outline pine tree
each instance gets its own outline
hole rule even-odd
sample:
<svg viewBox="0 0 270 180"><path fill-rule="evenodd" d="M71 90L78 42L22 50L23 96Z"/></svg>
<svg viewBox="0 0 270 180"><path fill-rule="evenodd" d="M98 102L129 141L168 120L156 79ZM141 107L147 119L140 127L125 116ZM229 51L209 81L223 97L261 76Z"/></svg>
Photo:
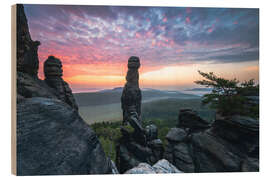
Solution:
<svg viewBox="0 0 270 180"><path fill-rule="evenodd" d="M224 116L239 115L244 115L254 117L259 117L259 105L255 103L250 102L249 96L259 96L259 85L255 85L255 83L253 79L244 82L240 84L240 82L236 79L229 80L221 77L216 76L213 72L207 73L202 72L198 71L200 75L205 78L202 80L195 81L195 83L201 85L212 88L212 92L203 96L202 103L205 104L210 104L210 107L216 109L218 113Z"/></svg>

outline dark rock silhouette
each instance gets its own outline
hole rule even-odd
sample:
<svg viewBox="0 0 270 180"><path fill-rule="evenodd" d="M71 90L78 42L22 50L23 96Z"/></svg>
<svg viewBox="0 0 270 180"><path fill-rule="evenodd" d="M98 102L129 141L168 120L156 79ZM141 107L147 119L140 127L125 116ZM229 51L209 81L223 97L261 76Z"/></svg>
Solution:
<svg viewBox="0 0 270 180"><path fill-rule="evenodd" d="M50 63L46 64L46 81L41 80L37 77L38 65L37 47L38 43L32 41L29 32L26 18L24 12L23 5L17 5L17 65L18 69L17 76L17 166L17 175L39 175L90 174L96 174L115 173L116 171L111 162L106 156L94 131L82 120L77 111L77 107L68 84L61 79L62 71L60 67L61 62L56 60L51 62L57 62L55 66Z"/></svg>
<svg viewBox="0 0 270 180"><path fill-rule="evenodd" d="M189 109L182 109L179 111L178 122L179 123L178 126L180 127L187 128L193 131L196 131L198 129L209 128L211 123L211 122L204 119L200 117L196 111Z"/></svg>
<svg viewBox="0 0 270 180"><path fill-rule="evenodd" d="M225 117L217 116L215 121L212 123L203 120L196 112L192 111L180 110L179 115L179 124L177 128L172 128L167 135L168 144L165 149L164 158L166 159L174 165L180 170L186 172L228 172L251 171L259 171L259 120L242 116L237 116ZM182 123L187 121L190 117L190 123ZM196 131L191 130L192 127L196 127Z"/></svg>
<svg viewBox="0 0 270 180"><path fill-rule="evenodd" d="M44 62L44 66L45 82L51 87L56 90L57 94L57 97L68 104L73 108L77 110L78 110L78 107L76 102L74 98L71 90L68 84L62 78L63 73L61 61L53 56L49 56L47 60Z"/></svg>
<svg viewBox="0 0 270 180"><path fill-rule="evenodd" d="M75 110L65 103L57 99L34 97L36 98L27 98L18 104L17 113L17 171L18 175L41 175L64 174L98 174L111 173L111 164L108 158L106 157L95 133L81 118Z"/></svg>
<svg viewBox="0 0 270 180"><path fill-rule="evenodd" d="M26 73L34 77L38 77L37 76L39 65L38 55L37 53L40 42L38 41L33 41L31 38L26 17L24 13L24 9L23 5L19 4L17 6L17 43L17 71Z"/></svg>
<svg viewBox="0 0 270 180"><path fill-rule="evenodd" d="M128 131L123 127L121 127L121 131L122 135L117 144L116 149L116 164L120 172L123 173L128 170L138 165L142 162L152 165L162 158L164 150L163 148L162 141L158 137L158 128L154 125L150 125L145 128L142 127L141 114L141 91L139 87L139 76L138 69L140 66L140 62L138 57L133 56L128 59L128 67L129 69L126 78L127 82L124 87L121 99L123 114L123 123L125 126L128 122L134 129L133 133Z"/></svg>
<svg viewBox="0 0 270 180"><path fill-rule="evenodd" d="M123 124L126 124L128 120L127 120L129 116L128 113L128 107L133 106L135 106L136 112L139 118L138 117L138 121L141 125L141 97L142 99L141 91L139 87L139 75L138 70L140 66L140 60L138 57L132 56L131 56L128 61L128 71L126 77L126 81L127 81L124 87L121 98L121 105L123 113Z"/></svg>
<svg viewBox="0 0 270 180"><path fill-rule="evenodd" d="M122 135L116 147L116 164L118 169L120 173L124 173L124 172L137 166L141 163L144 162L150 165L151 165L155 164L158 160L162 159L164 150L163 148L162 141L155 136L158 132L157 133L157 129L154 125L150 125L151 127L147 126L146 129L153 129L150 131L146 131L146 137L152 137L144 142L141 141L141 135L140 135L136 133L131 133L127 131L123 128L121 129Z"/></svg>

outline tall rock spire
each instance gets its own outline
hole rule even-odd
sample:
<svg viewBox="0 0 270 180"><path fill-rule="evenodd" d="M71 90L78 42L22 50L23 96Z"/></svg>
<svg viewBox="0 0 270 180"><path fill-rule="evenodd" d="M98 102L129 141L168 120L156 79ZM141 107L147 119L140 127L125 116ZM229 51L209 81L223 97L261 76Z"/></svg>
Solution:
<svg viewBox="0 0 270 180"><path fill-rule="evenodd" d="M17 7L17 24L16 22L17 28L17 69L19 72L23 72L29 74L34 77L37 77L38 70L39 66L38 53L38 47L41 43L38 41L33 41L29 32L28 23L24 12L24 8L22 4L18 4Z"/></svg>
<svg viewBox="0 0 270 180"><path fill-rule="evenodd" d="M70 105L73 109L78 110L78 107L74 98L71 90L68 84L62 78L63 72L62 67L62 63L59 59L54 57L55 56L49 56L47 60L44 63L44 68L45 82L51 87L55 89L57 93L57 97L61 100L65 102Z"/></svg>
<svg viewBox="0 0 270 180"><path fill-rule="evenodd" d="M135 56L131 56L128 61L128 71L126 77L126 81L127 81L125 85L122 93L121 102L123 114L123 124L126 124L128 120L129 114L129 110L130 108L134 109L135 108L137 114L139 118L138 117L138 121L141 125L141 97L141 91L139 87L139 74L138 70L140 66L140 60L139 58Z"/></svg>

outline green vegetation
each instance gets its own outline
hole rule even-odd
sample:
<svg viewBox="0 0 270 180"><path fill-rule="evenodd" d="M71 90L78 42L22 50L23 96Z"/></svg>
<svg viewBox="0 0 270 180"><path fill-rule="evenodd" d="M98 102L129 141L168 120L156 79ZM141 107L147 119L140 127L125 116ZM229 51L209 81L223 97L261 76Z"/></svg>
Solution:
<svg viewBox="0 0 270 180"><path fill-rule="evenodd" d="M172 127L176 127L177 123L179 109L190 108L194 109L198 111L202 117L213 120L214 118L214 111L209 110L208 106L201 106L201 99L175 99L166 99L155 101L150 102L142 104L142 111L143 127L144 127L150 124L155 124L158 129L158 137L162 140L164 145L167 143L165 138L168 132ZM98 136L107 156L109 156L114 161L116 156L115 147L117 139L121 136L120 127L122 122L122 118L113 122L105 122L95 123L90 126L95 130L97 136ZM133 127L128 126L127 127L131 132Z"/></svg>
<svg viewBox="0 0 270 180"><path fill-rule="evenodd" d="M248 96L259 96L259 85L255 85L254 79L241 83L236 79L229 80L216 76L213 72L207 73L202 72L198 71L200 75L202 75L205 79L199 81L195 81L195 83L208 87L212 87L213 89L211 93L203 96L202 104L210 104L210 107L217 110L217 112L224 116L228 116L237 114L242 115L258 118L259 114L259 104L253 103L248 100Z"/></svg>

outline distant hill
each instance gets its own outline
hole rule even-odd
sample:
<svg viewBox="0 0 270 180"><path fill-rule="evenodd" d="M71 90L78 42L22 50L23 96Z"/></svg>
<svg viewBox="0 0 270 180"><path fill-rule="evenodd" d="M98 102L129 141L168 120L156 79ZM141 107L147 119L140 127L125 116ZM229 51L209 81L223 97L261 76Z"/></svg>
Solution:
<svg viewBox="0 0 270 180"><path fill-rule="evenodd" d="M116 87L118 88L102 90L97 92L78 93L74 93L74 96L79 106L89 106L104 105L116 103L120 103L121 96L123 88L121 87ZM146 89L142 89L142 100L145 102L153 100L169 98L190 99L196 98L200 98L199 96L190 94L186 94L178 91L171 91L152 89L148 88Z"/></svg>
<svg viewBox="0 0 270 180"><path fill-rule="evenodd" d="M184 91L212 91L212 88L193 88L191 89L187 89Z"/></svg>

